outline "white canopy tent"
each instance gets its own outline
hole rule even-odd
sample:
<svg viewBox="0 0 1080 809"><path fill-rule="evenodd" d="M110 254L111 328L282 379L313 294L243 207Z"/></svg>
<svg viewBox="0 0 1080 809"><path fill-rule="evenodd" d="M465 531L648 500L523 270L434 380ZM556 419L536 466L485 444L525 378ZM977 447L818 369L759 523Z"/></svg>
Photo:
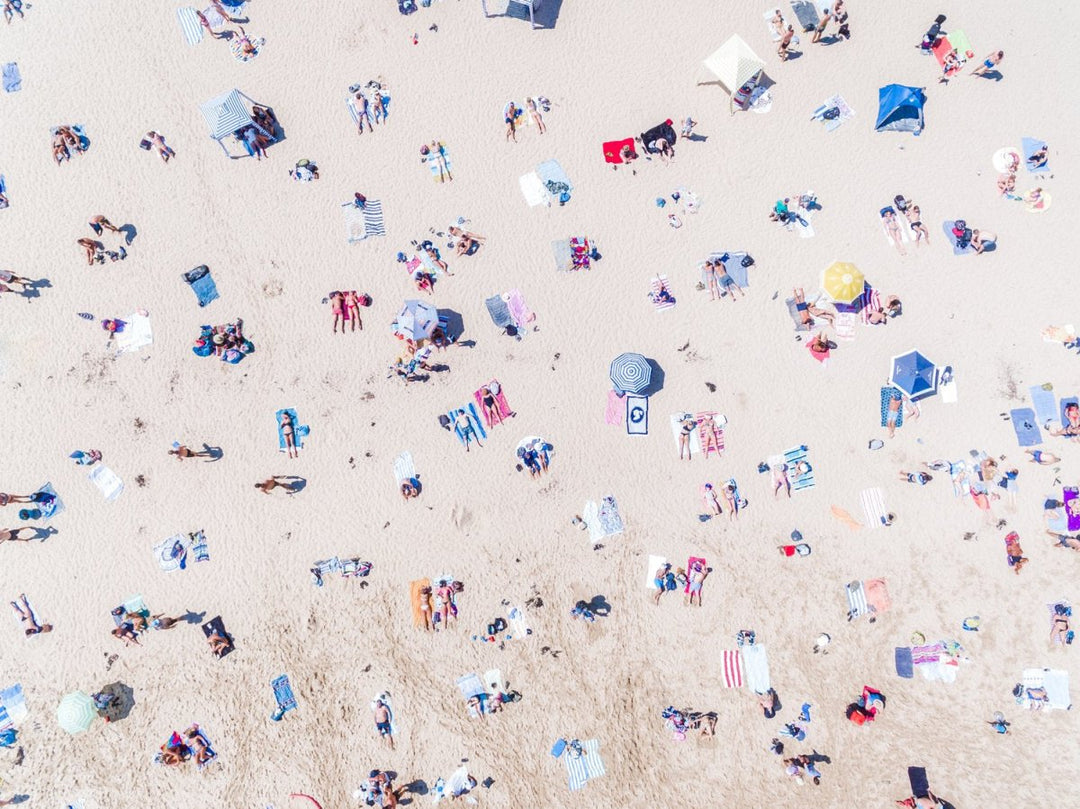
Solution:
<svg viewBox="0 0 1080 809"><path fill-rule="evenodd" d="M717 51L704 60L705 67L716 77L716 81L699 82L699 84L719 84L731 94L731 109L733 113L734 95L746 82L757 79L764 67L764 63L737 34L733 34Z"/></svg>
<svg viewBox="0 0 1080 809"><path fill-rule="evenodd" d="M249 106L257 106L253 100L238 90L234 89L204 103L200 107L210 130L210 136L220 144L227 155L232 156L223 142L224 138L228 137L244 127L251 126L273 141L275 136L272 132L268 132L253 119Z"/></svg>

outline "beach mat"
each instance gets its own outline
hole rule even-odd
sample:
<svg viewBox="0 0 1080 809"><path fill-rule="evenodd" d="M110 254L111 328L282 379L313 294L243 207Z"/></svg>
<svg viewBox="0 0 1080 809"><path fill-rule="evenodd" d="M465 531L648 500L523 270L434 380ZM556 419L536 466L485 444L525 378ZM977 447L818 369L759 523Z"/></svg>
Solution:
<svg viewBox="0 0 1080 809"><path fill-rule="evenodd" d="M1029 408L1018 408L1010 411L1010 418L1020 447L1027 447L1041 444L1043 440L1039 429L1034 411Z"/></svg>
<svg viewBox="0 0 1080 809"><path fill-rule="evenodd" d="M929 796L930 792L929 783L927 773L925 767L908 767L908 774L911 792L914 797L919 798L925 798Z"/></svg>
<svg viewBox="0 0 1080 809"><path fill-rule="evenodd" d="M815 29L820 20L818 12L813 3L808 0L791 0L791 6L799 23L802 27L803 32L810 32Z"/></svg>
<svg viewBox="0 0 1080 809"><path fill-rule="evenodd" d="M469 402L465 408L454 408L449 410L447 414L453 427L453 431L462 445L466 444L466 436L456 424L459 409L465 411L471 424L480 438L486 439L487 437L483 422L480 418L473 402Z"/></svg>
<svg viewBox="0 0 1080 809"><path fill-rule="evenodd" d="M627 433L631 435L648 435L648 416L649 410L648 397L627 395L625 404L626 426Z"/></svg>
<svg viewBox="0 0 1080 809"><path fill-rule="evenodd" d="M606 775L606 770L599 752L599 740L593 739L582 743L587 774L589 779L595 779Z"/></svg>
<svg viewBox="0 0 1080 809"><path fill-rule="evenodd" d="M860 494L861 503L868 525L872 528L885 528L884 520L887 516L883 489L876 487L863 490Z"/></svg>
<svg viewBox="0 0 1080 809"><path fill-rule="evenodd" d="M837 94L825 100L812 114L812 119L821 121L827 133L834 131L847 121L855 116L855 112L841 95ZM825 118L824 113L835 107L840 113L834 118Z"/></svg>
<svg viewBox="0 0 1080 809"><path fill-rule="evenodd" d="M207 266L201 265L183 274L183 279L191 288L196 297L199 306L204 307L219 297L219 292Z"/></svg>
<svg viewBox="0 0 1080 809"><path fill-rule="evenodd" d="M880 427L887 427L888 411L888 407L890 400L894 398L901 399L902 395L900 390L891 386L885 386L880 389ZM896 427L900 429L903 425L903 403L897 411Z"/></svg>
<svg viewBox="0 0 1080 809"><path fill-rule="evenodd" d="M722 651L722 681L725 688L741 688L744 684L744 679L742 657L740 650L726 650Z"/></svg>
<svg viewBox="0 0 1080 809"><path fill-rule="evenodd" d="M399 485L416 477L414 462L410 452L404 451L393 460L393 469L395 480Z"/></svg>
<svg viewBox="0 0 1080 809"><path fill-rule="evenodd" d="M648 561L648 567L645 582L646 589L653 591L657 588L654 581L656 572L666 564L666 557L658 555L650 555Z"/></svg>
<svg viewBox="0 0 1080 809"><path fill-rule="evenodd" d="M765 646L760 643L742 647L741 652L743 664L743 670L746 686L756 694L765 694L771 689L771 681L768 660Z"/></svg>
<svg viewBox="0 0 1080 809"><path fill-rule="evenodd" d="M93 467L88 476L92 483L99 489L106 501L111 502L115 500L124 489L123 481L110 469L102 464L98 464Z"/></svg>
<svg viewBox="0 0 1080 809"><path fill-rule="evenodd" d="M153 335L151 323L149 316L134 313L123 319L126 324L123 331L115 332L113 341L117 354L132 352L153 343Z"/></svg>
<svg viewBox="0 0 1080 809"><path fill-rule="evenodd" d="M424 626L424 618L422 606L424 602L422 590L431 586L430 579L424 578L425 579L414 580L409 583L412 618L414 628L419 628Z"/></svg>
<svg viewBox="0 0 1080 809"><path fill-rule="evenodd" d="M450 180L452 174L453 168L448 151L444 145L440 143L436 148L441 152L445 166L445 170L440 164L433 149L427 156L427 161L430 171L435 182L443 183Z"/></svg>
<svg viewBox="0 0 1080 809"><path fill-rule="evenodd" d="M909 679L914 677L912 651L910 647L895 647L895 667L897 675L902 678Z"/></svg>
<svg viewBox="0 0 1080 809"><path fill-rule="evenodd" d="M234 650L233 638L226 632L222 617L217 616L201 626L204 634L208 638L215 633L228 640L228 645L218 656L219 659L224 658Z"/></svg>
<svg viewBox="0 0 1080 809"><path fill-rule="evenodd" d="M182 34L189 45L197 45L203 40L203 29L197 15L197 10L192 7L181 7L176 10L177 17L182 30Z"/></svg>
<svg viewBox="0 0 1080 809"><path fill-rule="evenodd" d="M808 463L808 449L804 444L788 450L783 454L784 462L787 466L789 471L793 473L797 463L801 461L806 463L807 470L796 476L789 474L789 479L792 491L800 491L812 488L816 485L815 472L813 466Z"/></svg>
<svg viewBox="0 0 1080 809"><path fill-rule="evenodd" d="M608 391L606 408L605 409L605 423L609 425L619 426L623 424L626 408L626 404L621 396L613 391Z"/></svg>
<svg viewBox="0 0 1080 809"><path fill-rule="evenodd" d="M1022 144L1023 162L1029 173L1043 173L1049 171L1048 160L1037 166L1033 165L1028 159L1037 151L1048 146L1045 142L1038 139L1027 137L1022 137Z"/></svg>

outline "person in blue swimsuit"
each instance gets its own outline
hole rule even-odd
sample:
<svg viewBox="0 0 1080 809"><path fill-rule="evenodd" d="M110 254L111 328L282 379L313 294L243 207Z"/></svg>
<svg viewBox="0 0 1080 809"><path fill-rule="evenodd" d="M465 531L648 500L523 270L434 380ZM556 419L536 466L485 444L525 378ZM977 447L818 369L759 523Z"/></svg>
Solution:
<svg viewBox="0 0 1080 809"><path fill-rule="evenodd" d="M1002 60L1004 56L1004 52L999 50L986 57L980 66L973 70L970 75L985 75L990 70L994 69Z"/></svg>
<svg viewBox="0 0 1080 809"><path fill-rule="evenodd" d="M1060 463L1061 459L1057 456L1051 453L1041 450L1034 450L1028 449L1024 451L1032 457L1028 461L1043 465L1050 465Z"/></svg>

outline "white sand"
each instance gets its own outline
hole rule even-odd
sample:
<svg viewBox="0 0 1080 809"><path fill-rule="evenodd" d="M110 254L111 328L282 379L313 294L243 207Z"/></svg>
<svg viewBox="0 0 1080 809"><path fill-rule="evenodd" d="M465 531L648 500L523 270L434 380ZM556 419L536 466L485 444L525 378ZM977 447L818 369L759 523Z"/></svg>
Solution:
<svg viewBox="0 0 1080 809"><path fill-rule="evenodd" d="M35 805L288 807L292 790L340 807L372 766L431 783L467 757L474 776L494 779L481 804L505 806L670 806L692 792L701 805L773 806L792 801L794 789L767 744L805 699L815 705L807 743L787 748L831 755L822 785L796 793L802 806L885 805L907 794L906 765L926 765L935 791L960 806L993 805L1003 792L1028 806L1077 803L1072 714L1023 715L1009 694L1023 667L1049 665L1080 675L1073 649L1048 651L1046 601L1076 592L1077 555L1049 547L1038 510L1055 474L1025 462L1002 412L1020 405L1029 385L1052 381L1059 395L1080 393L1075 357L1038 339L1041 327L1077 320L1065 262L1077 240L1068 221L1077 118L1067 61L1076 8L1053 3L1035 19L1000 1L954 5L946 29L964 28L979 53L1005 48L1001 83L961 77L939 86L937 62L913 49L939 6L850 2L852 41L804 48L803 57L780 65L753 3L737 10L686 0L669 7L565 1L554 30L532 32L519 20L482 18L478 2L438 2L404 19L390 2L303 7L253 1L247 31L268 41L256 61L238 64L223 42L184 43L171 5L37 3L4 31L0 61L19 61L24 90L0 97L0 164L13 206L0 214L5 270L51 282L32 302L4 295L0 350L6 428L0 434L0 487L23 494L50 479L68 506L47 542L0 546L3 600L25 591L54 633L25 641L11 622L0 646L0 685L22 682L31 713L19 730L27 761L20 769L5 752L0 775ZM384 373L399 347L386 328L412 287L393 254L462 215L488 244L438 285L433 302L463 315L467 342L439 356L453 369L407 389ZM811 290L832 259L854 261L880 290L902 296L904 317L843 343L823 370L795 340L783 302L795 285ZM1018 578L1006 567L1001 535L940 476L922 490L897 481L897 470L978 447L1021 467L1019 511L994 508L1019 533L1031 563ZM961 399L950 407L932 398L880 453L864 449L878 427L878 392L893 354L914 347L955 370ZM273 107L288 134L264 162L226 159L208 135L197 105L232 86ZM771 113L728 115L726 93L705 85L701 61L734 31L760 52L775 83ZM637 439L603 423L609 361L623 350L641 351L664 367L665 388L651 400L651 435ZM1039 217L996 197L990 155L1027 134L1052 144L1054 207ZM139 592L155 612L222 615L239 648L223 662L211 657L197 625L148 635L132 650L110 637L110 608ZM718 659L743 627L765 641L784 712L765 723L750 693L720 687ZM495 376L518 415L467 456L435 418ZM708 141L676 144L676 163L610 171L599 145L690 114ZM963 641L971 659L952 686L895 678L891 656L916 631ZM135 688L128 719L70 738L53 719L61 695L119 680ZM640 583L648 554L707 556L715 568L693 613L671 595L656 609ZM433 638L411 628L407 581L446 572L465 581L459 626ZM727 450L721 460L678 462L665 422L681 409L727 414ZM694 288L697 262L716 248L754 254L747 300L712 302ZM923 136L873 132L879 86L893 81L928 87ZM799 442L810 446L818 487L774 504L756 463ZM498 666L525 699L484 722L468 720L455 678ZM599 738L609 775L574 795L548 749L558 736ZM139 229L126 262L88 268L75 242L95 212ZM877 211L900 192L920 203L932 243L900 256L882 240ZM189 353L199 326L242 317L258 351L237 368ZM119 317L144 306L153 318L154 346L113 361L103 348L104 332L73 314ZM221 755L212 769L172 771L149 764L160 743L197 720ZM358 139L343 106L347 85L383 76L393 96L389 123ZM501 609L536 590L545 604L529 616L535 635L501 650L468 640ZM516 178L554 156L576 185L566 208L527 209ZM570 521L588 499L616 495L628 530L596 552ZM538 330L517 343L497 334L482 299L517 286L537 315ZM359 190L384 204L388 237L347 246L337 205ZM844 581L887 576L895 607L874 624L845 622ZM776 198L810 188L821 199L813 240L782 233L764 216ZM164 536L204 527L213 560L165 575L149 552ZM735 476L750 503L737 524L699 522L698 485ZM860 517L859 490L879 484L899 519L889 531L851 533L829 515L833 503ZM516 144L505 144L500 114L505 101L537 93L553 100L546 136L524 127ZM555 274L548 243L583 231L598 241L604 258L589 274ZM719 737L673 744L659 714L669 704L719 712ZM362 334L331 335L326 294L351 287L373 295ZM958 215L1001 236L995 254L953 257L940 226ZM115 503L105 503L67 453L96 447L127 486ZM544 435L557 449L550 474L539 484L514 471L513 449L524 435ZM335 578L314 589L307 568L335 553L373 561L368 587ZM292 405L312 434L297 462L277 453L273 413ZM373 733L368 700L388 688L399 712L398 751L386 752ZM854 728L842 711L866 682L886 691L890 707L873 727ZM58 169L50 160L48 129L83 122L93 146ZM652 202L683 184L699 194L703 209L675 232ZM437 137L450 148L455 182L440 187L419 163L418 146ZM392 458L409 448L425 485L419 501L403 502L393 486ZM222 298L200 311L179 274L203 262L212 268ZM809 114L838 91L858 114L830 135ZM613 613L587 629L568 618L574 599L606 595ZM165 453L173 440L222 446L220 463L178 462ZM270 679L289 673L301 707L275 725ZM275 472L308 479L300 495L259 494L251 484ZM654 273L666 272L678 306L656 315L644 296ZM136 146L146 129L162 130L178 154L168 166ZM810 559L782 559L772 548L797 526L815 549ZM304 156L319 163L318 183L292 183L285 171ZM1055 440L1066 484L1080 476L1075 445ZM1014 722L1012 738L996 738L983 722L1000 709ZM818 632L834 636L828 657L810 653ZM970 614L984 621L977 636L959 629Z"/></svg>

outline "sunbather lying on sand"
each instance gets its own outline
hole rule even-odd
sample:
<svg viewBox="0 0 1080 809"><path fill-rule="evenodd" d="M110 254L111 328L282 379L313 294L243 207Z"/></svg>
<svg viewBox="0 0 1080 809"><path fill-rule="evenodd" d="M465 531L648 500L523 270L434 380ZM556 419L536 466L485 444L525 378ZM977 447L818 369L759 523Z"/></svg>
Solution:
<svg viewBox="0 0 1080 809"><path fill-rule="evenodd" d="M19 600L10 602L13 608L19 616L21 622L26 623L25 635L28 637L33 635L51 632L53 628L51 624L40 624L35 618L32 610L24 593L19 595Z"/></svg>
<svg viewBox="0 0 1080 809"><path fill-rule="evenodd" d="M833 314L813 304L806 303L803 288L793 289L793 295L798 313L802 324L808 326L813 326L813 320L818 318L823 319L832 325L835 319Z"/></svg>
<svg viewBox="0 0 1080 809"><path fill-rule="evenodd" d="M1019 543L1019 538L1017 532L1010 532L1005 538L1006 551L1008 564L1012 567L1015 573L1019 574L1024 565L1030 560L1022 554L1024 553Z"/></svg>

